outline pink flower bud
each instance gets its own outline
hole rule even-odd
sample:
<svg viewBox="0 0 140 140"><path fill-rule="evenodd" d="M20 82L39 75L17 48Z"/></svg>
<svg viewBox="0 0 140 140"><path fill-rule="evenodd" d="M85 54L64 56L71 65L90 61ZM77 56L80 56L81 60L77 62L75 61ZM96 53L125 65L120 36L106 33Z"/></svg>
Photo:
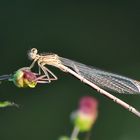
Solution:
<svg viewBox="0 0 140 140"><path fill-rule="evenodd" d="M13 81L16 86L22 88L27 87L34 88L35 87L37 83L36 78L37 78L35 74L28 69L19 69L19 71L18 69L10 80L11 81Z"/></svg>
<svg viewBox="0 0 140 140"><path fill-rule="evenodd" d="M24 70L22 70L24 74L23 73L23 78L28 80L29 81L33 81L37 78L35 74L30 71Z"/></svg>
<svg viewBox="0 0 140 140"><path fill-rule="evenodd" d="M98 102L95 98L87 96L82 98L81 98L79 103L79 107L77 111L72 114L72 116L75 126L82 132L89 131L95 122L97 118L98 114Z"/></svg>
<svg viewBox="0 0 140 140"><path fill-rule="evenodd" d="M84 96L86 97L81 98L79 104L79 111L80 111L88 115L93 114L97 112L98 105L98 101L94 98L89 96Z"/></svg>

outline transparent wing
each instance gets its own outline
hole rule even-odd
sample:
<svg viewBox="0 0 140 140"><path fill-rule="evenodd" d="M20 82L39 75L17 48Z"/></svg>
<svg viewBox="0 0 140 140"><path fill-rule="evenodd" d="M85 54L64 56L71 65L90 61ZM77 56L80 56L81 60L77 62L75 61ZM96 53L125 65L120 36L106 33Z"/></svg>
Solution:
<svg viewBox="0 0 140 140"><path fill-rule="evenodd" d="M128 78L124 76L122 76L108 72L91 67L85 65L75 61L60 57L60 59L62 62L62 64L71 68L79 74L91 82L105 89L115 91L113 92L121 93L132 94L136 94L140 93L140 82L137 81L130 78Z"/></svg>

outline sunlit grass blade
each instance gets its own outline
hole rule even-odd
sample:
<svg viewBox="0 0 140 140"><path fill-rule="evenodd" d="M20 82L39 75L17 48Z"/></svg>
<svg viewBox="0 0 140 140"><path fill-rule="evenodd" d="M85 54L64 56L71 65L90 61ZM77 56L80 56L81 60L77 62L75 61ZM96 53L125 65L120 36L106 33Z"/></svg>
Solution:
<svg viewBox="0 0 140 140"><path fill-rule="evenodd" d="M0 108L2 108L12 106L19 107L19 105L14 103L15 102L5 101L1 101L0 104Z"/></svg>

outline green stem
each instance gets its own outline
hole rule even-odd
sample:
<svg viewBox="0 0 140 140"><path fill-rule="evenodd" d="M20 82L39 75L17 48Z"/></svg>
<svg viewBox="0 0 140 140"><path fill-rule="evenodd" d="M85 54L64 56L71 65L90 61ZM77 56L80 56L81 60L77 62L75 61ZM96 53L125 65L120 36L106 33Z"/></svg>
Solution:
<svg viewBox="0 0 140 140"><path fill-rule="evenodd" d="M79 132L79 128L78 127L74 127L73 131L71 135L70 140L76 140L76 139L78 136Z"/></svg>

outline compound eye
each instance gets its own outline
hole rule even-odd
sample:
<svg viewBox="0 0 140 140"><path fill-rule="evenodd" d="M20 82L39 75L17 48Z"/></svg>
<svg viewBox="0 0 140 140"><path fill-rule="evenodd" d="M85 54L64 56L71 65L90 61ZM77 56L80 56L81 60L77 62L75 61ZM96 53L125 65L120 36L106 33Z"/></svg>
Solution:
<svg viewBox="0 0 140 140"><path fill-rule="evenodd" d="M31 51L32 53L37 54L37 49L36 48L32 48Z"/></svg>

